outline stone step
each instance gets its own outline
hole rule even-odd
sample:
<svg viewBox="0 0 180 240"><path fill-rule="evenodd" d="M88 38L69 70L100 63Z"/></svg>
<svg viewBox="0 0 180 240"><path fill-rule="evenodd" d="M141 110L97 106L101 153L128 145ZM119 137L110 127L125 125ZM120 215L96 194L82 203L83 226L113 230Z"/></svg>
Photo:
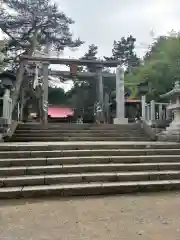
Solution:
<svg viewBox="0 0 180 240"><path fill-rule="evenodd" d="M96 172L115 172L119 171L124 172L130 171L128 172L143 171L161 171L168 170L166 171L175 170L180 170L180 162L156 162L152 163L122 163L90 164L72 164L54 165L34 166L12 167L0 167L0 176L4 177L9 176L35 175L54 174L64 174L75 173Z"/></svg>
<svg viewBox="0 0 180 240"><path fill-rule="evenodd" d="M82 196L95 195L116 194L120 194L138 192L158 192L161 190L175 190L180 189L180 180L160 180L158 181L142 181L120 182L101 182L93 183L65 184L43 185L34 186L16 187L11 187L3 188L5 187L0 188L0 197L1 199L26 197L27 198L45 196L59 196L63 197L70 196Z"/></svg>
<svg viewBox="0 0 180 240"><path fill-rule="evenodd" d="M53 133L51 134L58 133L70 133L74 134L91 133L97 134L99 133L103 134L114 133L125 133L129 132L138 133L144 133L144 130L142 129L137 128L135 129L131 129L128 131L127 129L121 128L119 129L94 129L90 130L78 129L32 129L28 130L22 129L17 129L16 132L18 134L27 134L27 132L30 133Z"/></svg>
<svg viewBox="0 0 180 240"><path fill-rule="evenodd" d="M65 129L119 129L117 128L136 129L137 127L141 127L141 124L137 123L132 123L120 125L110 124L85 124L87 123L82 124L78 124L74 123L70 124L66 123L48 123L47 125L43 125L38 123L29 123L21 124L22 123L18 124L18 129L54 129L58 128Z"/></svg>
<svg viewBox="0 0 180 240"><path fill-rule="evenodd" d="M109 131L113 130L112 131L116 130L124 132L125 131L133 131L142 130L141 126L139 125L135 125L131 126L127 125L108 125L110 126L104 125L86 126L85 126L78 124L76 125L68 125L70 126L64 125L66 126L61 125L43 126L18 126L17 128L18 132L20 130L24 130L28 131L33 130L55 130L78 131L84 131L82 130L91 131L102 131L104 130Z"/></svg>
<svg viewBox="0 0 180 240"><path fill-rule="evenodd" d="M72 131L76 132L87 131L101 131L99 132L106 131L116 131L116 130L120 132L132 131L136 131L135 132L139 130L141 131L144 130L140 127L139 126L135 127L124 127L126 126L118 127L110 127L112 128L106 127L90 127L92 128L84 127L63 127L53 126L51 127L44 127L40 128L36 127L18 127L15 129L18 131L39 131L37 130L46 131L56 131L54 130L61 131Z"/></svg>
<svg viewBox="0 0 180 240"><path fill-rule="evenodd" d="M49 137L51 136L45 137L47 136L36 136L38 137L32 136L33 137L29 136L24 137L16 136L16 135L12 137L10 141L23 142L27 142L36 141L34 142L43 141L45 142L50 141L146 141L147 139L147 137L137 137L139 136L123 137L119 136L113 137L80 137L76 136L74 137L70 137L56 136L58 137L53 136Z"/></svg>
<svg viewBox="0 0 180 240"><path fill-rule="evenodd" d="M154 148L150 149L88 149L82 150L84 149L76 150L53 150L45 151L47 150L36 151L38 150L32 151L26 151L28 150L20 151L0 151L0 159L4 159L6 162L6 159L23 158L43 158L64 157L83 157L94 156L92 157L101 156L130 156L140 156L153 155L151 156L158 155L180 155L180 149L157 149Z"/></svg>
<svg viewBox="0 0 180 240"><path fill-rule="evenodd" d="M101 182L113 182L136 181L148 181L165 180L169 180L180 179L180 171L147 171L143 172L109 172L97 173L69 174L47 175L42 175L22 176L6 177L0 178L0 187L12 187L25 186L46 185L70 183L78 183Z"/></svg>
<svg viewBox="0 0 180 240"><path fill-rule="evenodd" d="M108 150L109 149L158 149L180 149L180 144L178 143L166 142L148 142L150 141L137 142L133 141L125 142L119 141L121 142L115 141L100 141L92 142L78 141L74 142L70 141L71 142L18 142L4 143L0 143L0 152L7 151L41 151L70 150L85 150L94 149L92 150L104 149Z"/></svg>
<svg viewBox="0 0 180 240"><path fill-rule="evenodd" d="M171 163L176 162L180 162L180 155L143 155L141 156L85 156L87 157L83 156L77 157L79 156L71 157L57 157L51 158L53 157L43 158L18 158L0 159L0 167L14 167L19 166L17 167L32 166L38 166L59 165L75 165L75 164L79 166L79 164L94 164L94 167L96 167L96 164L101 164L120 163L124 164L139 163L154 163L169 162L169 159L171 159Z"/></svg>
<svg viewBox="0 0 180 240"><path fill-rule="evenodd" d="M73 133L69 132L63 133L59 131L60 132L43 132L39 133L39 131L35 132L31 132L27 131L29 132L23 133L15 132L14 138L20 138L20 137L25 139L28 137L35 138L39 138L41 135L41 138L50 138L54 137L59 138L69 137L78 138L99 138L103 138L116 137L114 138L121 137L131 138L138 137L142 137L146 138L148 137L144 134L146 133L135 132L137 133L128 132L124 133L112 132L111 131L107 133L108 132L102 132L104 133L98 132L91 132L87 133L81 132L78 133L74 132Z"/></svg>

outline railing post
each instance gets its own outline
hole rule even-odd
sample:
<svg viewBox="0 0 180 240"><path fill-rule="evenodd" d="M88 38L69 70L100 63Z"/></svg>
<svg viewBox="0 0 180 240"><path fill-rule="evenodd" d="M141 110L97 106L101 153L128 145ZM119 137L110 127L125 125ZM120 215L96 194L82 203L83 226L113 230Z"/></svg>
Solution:
<svg viewBox="0 0 180 240"><path fill-rule="evenodd" d="M146 121L148 121L149 123L150 119L150 104L147 104L147 116Z"/></svg>
<svg viewBox="0 0 180 240"><path fill-rule="evenodd" d="M160 104L159 104L158 108L159 106L158 112L159 110L159 120L161 120L162 122L163 118L163 106L164 105Z"/></svg>

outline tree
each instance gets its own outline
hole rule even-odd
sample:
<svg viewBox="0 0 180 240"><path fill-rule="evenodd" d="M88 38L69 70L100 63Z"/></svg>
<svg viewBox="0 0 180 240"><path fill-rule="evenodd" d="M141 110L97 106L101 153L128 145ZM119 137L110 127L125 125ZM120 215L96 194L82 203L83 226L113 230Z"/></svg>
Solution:
<svg viewBox="0 0 180 240"><path fill-rule="evenodd" d="M69 97L72 105L73 103L73 107L76 108L77 115L81 115L83 109L83 115L84 115L88 118L92 117L93 115L95 101L97 100L97 87L98 81L97 77L89 79L84 79L86 80L80 82L77 78L74 82L74 86L70 92L68 94L68 99ZM90 60L97 60L98 48L96 45L92 44L91 46L90 44L88 50L81 59ZM110 93L115 90L116 84L115 78L105 78L103 82L104 90L104 92L106 92ZM78 68L79 73L81 71L95 72L98 70L98 66L95 65L97 64L92 64L84 68L83 69L82 67ZM109 69L104 69L102 70L105 74L105 72L110 73Z"/></svg>
<svg viewBox="0 0 180 240"><path fill-rule="evenodd" d="M74 86L68 94L68 98L70 98L71 105L76 109L76 115L88 115L92 115L94 114L90 111L93 110L93 107L96 100L96 91L97 93L96 87L97 81L95 78L89 79L91 80L85 79L86 80L80 82L77 78L74 81ZM98 48L96 45L92 44L91 46L90 44L88 50L81 59L90 60L96 60L97 58ZM96 72L97 68L98 67L92 64L84 68L80 67L78 69L79 72L84 71L92 72Z"/></svg>
<svg viewBox="0 0 180 240"><path fill-rule="evenodd" d="M70 25L74 23L74 22L71 18L67 17L64 13L60 11L57 5L48 0L3 0L6 5L6 9L1 7L0 22L1 30L9 36L9 43L4 50L8 52L9 59L7 59L13 63L15 58L22 54L26 54L31 55L37 50L49 51L50 49L58 51L62 50L66 47L74 48L80 46L83 42L79 39L73 40L72 34L70 30ZM13 101L13 109L15 105L19 96L19 92L21 84L21 81L13 93L12 97ZM15 64L15 71L19 67Z"/></svg>
<svg viewBox="0 0 180 240"><path fill-rule="evenodd" d="M4 69L6 66L6 64L4 60L6 56L6 53L3 52L4 47L6 46L7 42L6 40L0 40L0 73L4 71Z"/></svg>
<svg viewBox="0 0 180 240"><path fill-rule="evenodd" d="M89 94L90 102L94 102L91 105L96 101L97 97L97 78L96 78L88 81L89 89ZM87 53L85 53L84 57L81 59L93 60L97 60L98 48L98 47L93 44L91 45L90 45ZM104 87L104 91L105 91L109 93L115 90L116 84L115 78L105 78L103 82ZM96 72L97 70L97 66L95 65L89 65L86 70L90 72ZM102 69L103 73L110 73L109 69L105 68L107 69Z"/></svg>
<svg viewBox="0 0 180 240"><path fill-rule="evenodd" d="M4 0L4 2L8 8L1 9L1 14L0 19L1 27L2 31L6 33L10 38L9 44L6 49L17 56L17 54L25 53L31 55L38 48L42 50L50 47L58 51L62 50L66 47L72 47L72 48L80 46L83 42L79 39L73 40L72 35L70 31L70 25L74 23L72 19L67 17L63 12L61 12L56 4L52 4L49 0Z"/></svg>
<svg viewBox="0 0 180 240"><path fill-rule="evenodd" d="M121 65L125 66L127 68L127 72L132 70L132 69L136 67L140 64L140 60L137 56L135 52L135 46L136 38L135 38L131 35L127 37L128 38L123 37L119 40L121 41L114 41L113 46L112 53L112 57L105 57L106 60L119 60Z"/></svg>
<svg viewBox="0 0 180 240"><path fill-rule="evenodd" d="M143 63L139 67L135 72L127 75L125 80L127 84L132 85L137 85L142 82L146 83L148 88L147 91L147 97L150 99L160 100L160 95L170 90L173 86L175 81L180 81L180 34L175 34L177 35L162 36L157 39L153 44L150 49L145 56ZM138 97L138 90L136 94Z"/></svg>
<svg viewBox="0 0 180 240"><path fill-rule="evenodd" d="M49 104L59 105L62 104L67 104L67 99L66 95L64 91L64 89L60 88L55 88L49 87L48 94Z"/></svg>
<svg viewBox="0 0 180 240"><path fill-rule="evenodd" d="M87 91L88 96L87 96L85 104L86 104L87 109L89 108L93 109L94 104L97 98L96 93L97 95L97 79L93 78L89 80L86 80L86 84L85 88L86 88L88 92ZM93 45L89 45L89 50L88 48L87 54L86 52L82 58L82 59L89 60L97 60L98 48L96 45L92 44ZM88 66L87 66L86 70L89 72L96 72L97 70L97 66L92 64Z"/></svg>
<svg viewBox="0 0 180 240"><path fill-rule="evenodd" d="M90 45L89 46L87 53L85 53L83 57L80 59L92 60L96 60L97 59L98 47L96 45L92 44Z"/></svg>
<svg viewBox="0 0 180 240"><path fill-rule="evenodd" d="M98 48L96 45L92 44L93 45L89 45L89 47L87 53L83 54L85 55L80 59L89 60L97 60ZM91 65L87 67L86 70L90 72L94 72L98 69L97 68L95 65Z"/></svg>

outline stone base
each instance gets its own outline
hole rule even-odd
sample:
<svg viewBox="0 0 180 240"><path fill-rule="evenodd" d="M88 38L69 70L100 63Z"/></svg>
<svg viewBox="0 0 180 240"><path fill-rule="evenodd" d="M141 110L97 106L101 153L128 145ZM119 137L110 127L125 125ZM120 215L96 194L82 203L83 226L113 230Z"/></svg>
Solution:
<svg viewBox="0 0 180 240"><path fill-rule="evenodd" d="M4 142L3 135L4 134L0 133L0 142Z"/></svg>
<svg viewBox="0 0 180 240"><path fill-rule="evenodd" d="M174 135L163 133L158 134L158 138L157 136L158 141L162 141L175 142L180 142L180 135L174 134Z"/></svg>
<svg viewBox="0 0 180 240"><path fill-rule="evenodd" d="M171 126L169 127L167 127L165 131L164 131L159 134L158 135L158 140L161 141L167 141L180 142L180 127L179 129L178 125L176 129L174 125L173 127Z"/></svg>
<svg viewBox="0 0 180 240"><path fill-rule="evenodd" d="M114 124L128 124L128 118L114 118L113 121Z"/></svg>

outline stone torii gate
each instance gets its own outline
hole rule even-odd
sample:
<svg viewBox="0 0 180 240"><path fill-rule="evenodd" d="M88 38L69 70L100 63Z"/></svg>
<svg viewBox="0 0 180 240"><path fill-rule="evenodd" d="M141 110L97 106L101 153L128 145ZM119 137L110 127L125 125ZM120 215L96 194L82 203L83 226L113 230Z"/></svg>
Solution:
<svg viewBox="0 0 180 240"><path fill-rule="evenodd" d="M89 78L96 77L98 81L98 99L102 106L104 105L103 78L116 77L116 100L117 104L116 117L114 120L114 124L121 124L128 123L127 119L123 116L125 115L124 110L124 72L123 68L119 66L119 61L109 61L81 60L71 59L53 58L44 56L38 57L34 56L22 55L20 59L20 68L18 72L17 79L16 88L14 94L12 98L13 102L13 109L19 96L21 85L23 81L24 67L27 64L36 64L41 63L42 67L42 75L43 79L42 84L43 111L43 115L42 120L43 124L47 124L48 120L48 75L55 76L60 76L69 78L73 76L71 72L59 71L49 71L49 65L54 64L65 65L70 66L74 65L87 66L96 65L97 69L95 73L86 72L82 72L72 73L78 78ZM116 67L116 74L106 73L102 72L103 67Z"/></svg>

